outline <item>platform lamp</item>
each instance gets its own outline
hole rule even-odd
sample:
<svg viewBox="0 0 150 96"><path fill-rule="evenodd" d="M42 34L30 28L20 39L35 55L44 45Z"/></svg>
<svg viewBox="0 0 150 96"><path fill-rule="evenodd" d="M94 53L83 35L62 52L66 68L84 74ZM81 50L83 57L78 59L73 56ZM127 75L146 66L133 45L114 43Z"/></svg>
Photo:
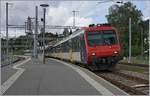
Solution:
<svg viewBox="0 0 150 96"><path fill-rule="evenodd" d="M45 64L45 24L46 16L45 18L46 11L46 7L50 6L47 4L42 4L39 6L43 7L43 18L41 20L43 23L43 64Z"/></svg>

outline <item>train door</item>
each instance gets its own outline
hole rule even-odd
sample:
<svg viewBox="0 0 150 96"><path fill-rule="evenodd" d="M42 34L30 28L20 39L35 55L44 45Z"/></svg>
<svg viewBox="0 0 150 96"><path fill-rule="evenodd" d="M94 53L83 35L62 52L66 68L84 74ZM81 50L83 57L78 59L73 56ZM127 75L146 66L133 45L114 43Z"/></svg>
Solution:
<svg viewBox="0 0 150 96"><path fill-rule="evenodd" d="M84 38L84 37L83 33L81 36L80 34L80 52L81 58L81 62L86 64L86 50Z"/></svg>

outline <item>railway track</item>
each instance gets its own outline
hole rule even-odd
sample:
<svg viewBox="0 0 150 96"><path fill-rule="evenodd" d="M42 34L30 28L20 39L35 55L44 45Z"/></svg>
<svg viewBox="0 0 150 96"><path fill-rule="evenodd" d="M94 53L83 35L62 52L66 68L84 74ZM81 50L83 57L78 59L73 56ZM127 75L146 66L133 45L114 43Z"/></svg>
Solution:
<svg viewBox="0 0 150 96"><path fill-rule="evenodd" d="M1 68L15 63L19 61L26 59L22 57L18 57L18 58L11 62L12 63L3 64L2 62L1 67Z"/></svg>
<svg viewBox="0 0 150 96"><path fill-rule="evenodd" d="M149 81L142 78L136 77L137 76L132 76L128 74L124 74L124 73L118 71L110 72L106 71L108 72L104 71L106 72L102 71L104 72L94 72L94 73L108 81L117 86L121 89L127 92L128 94L133 95L148 95L149 93Z"/></svg>

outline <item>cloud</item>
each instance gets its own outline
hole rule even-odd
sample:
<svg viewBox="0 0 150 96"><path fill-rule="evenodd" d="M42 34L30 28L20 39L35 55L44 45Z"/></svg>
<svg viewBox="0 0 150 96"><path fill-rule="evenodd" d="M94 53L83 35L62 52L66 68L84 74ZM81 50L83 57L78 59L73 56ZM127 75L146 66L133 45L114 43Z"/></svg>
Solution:
<svg viewBox="0 0 150 96"><path fill-rule="evenodd" d="M9 30L8 38L9 36L9 38L13 37L17 37L21 35L25 35L25 30L20 30L13 29ZM6 32L3 30L1 30L1 36L4 38L6 38ZM19 35L18 36L18 34L19 34Z"/></svg>
<svg viewBox="0 0 150 96"><path fill-rule="evenodd" d="M71 26L73 25L73 19L72 12L73 8L72 10L70 9L66 6L64 6L60 5L59 7L55 8L49 8L48 15L47 16L48 22L46 22L50 25L61 25L64 26L62 25ZM92 18L88 17L89 18L81 17L80 17L76 15L75 17L76 23L78 26L85 26L90 23L92 23Z"/></svg>
<svg viewBox="0 0 150 96"><path fill-rule="evenodd" d="M64 24L64 22L68 19L69 15L67 8L60 6L56 8L49 8L47 16L48 21L46 22L50 25L60 25Z"/></svg>
<svg viewBox="0 0 150 96"><path fill-rule="evenodd" d="M39 21L40 19L43 15L43 11L41 7L40 8L40 4L46 3L44 2L46 1L37 1L39 2L31 1L12 1L8 3L13 3L13 5L9 5L8 9L9 15L9 24L14 25L23 25L26 20L28 16L33 17L35 16L35 6L38 6L39 12L38 10L39 14ZM3 34L5 34L6 16L6 2L9 2L7 1L0 1L1 5L0 7L1 11L1 15L2 13L0 20L1 18L0 22L1 20L1 26L0 26L2 31L0 32ZM58 6L60 2L55 3L54 1L49 1L51 2L46 2L48 4L52 6L52 7L56 7ZM16 35L20 35L25 34L23 30L22 32L22 29L17 29L18 31L17 30L18 34ZM14 29L10 29L9 27L9 35L13 35L14 34L14 30L13 32Z"/></svg>
<svg viewBox="0 0 150 96"><path fill-rule="evenodd" d="M91 17L82 17L82 14L83 16L86 14L87 14L91 7L92 8L93 6L88 5L92 3L89 2L81 2L83 3L85 7L83 7L83 5L78 2L74 2L73 4L70 2L61 2L60 5L54 8L55 7L51 7L48 9L47 20L47 24L49 25L53 25L72 26L73 24L73 15L72 11L74 10L78 11L76 10L80 10L79 13L76 13L76 17L75 18L76 22L76 26L86 26L93 22L93 19ZM62 33L63 30L59 30L55 29L57 30L50 30L52 31L60 33ZM94 5L95 3L95 2L93 3ZM83 13L85 14L83 15L83 14ZM75 6L72 6L73 5Z"/></svg>
<svg viewBox="0 0 150 96"><path fill-rule="evenodd" d="M98 3L98 1L47 1L36 1L38 2L32 1L12 1L13 5L12 7L9 7L9 24L16 24L20 25L24 24L24 23L28 16L34 17L35 15L35 7L36 5L39 6L39 22L41 25L40 18L44 17L43 16L43 11L41 7L39 5L43 3L47 3L50 5L48 9L47 7L46 22L46 24L49 25L67 25L72 26L73 24L73 15L72 11L75 10L80 12L76 13L76 25L79 26L86 26L92 23L102 23L107 22L105 15L108 14L108 8L113 4L115 3L111 2L103 3ZM1 5L1 13L3 14L0 19L2 20L1 23L4 26L1 26L3 31L4 30L5 30L5 8L5 3L7 2L2 1ZM144 8L146 9L142 11L144 15L144 18L147 18L149 15L149 3L147 3L147 7ZM49 30L51 31L61 33L60 30ZM13 34L14 31L10 31L10 35ZM16 35L21 34L23 33L19 33ZM139 4L140 4L140 2L136 2ZM144 6L146 5L141 5ZM9 29L12 30L14 29ZM149 2L148 0L147 2ZM17 32L19 32L18 30ZM22 30L21 32L23 32Z"/></svg>
<svg viewBox="0 0 150 96"><path fill-rule="evenodd" d="M87 26L92 23L93 23L93 19L91 18L86 18L80 17L76 17L76 24L75 22L76 26L83 26L81 27L86 26ZM73 17L70 17L66 22L65 24L66 26L73 25Z"/></svg>
<svg viewBox="0 0 150 96"><path fill-rule="evenodd" d="M144 20L150 19L150 12L149 14L150 10L150 1L148 0L149 1L145 1L146 5L143 12L144 16L143 17Z"/></svg>
<svg viewBox="0 0 150 96"><path fill-rule="evenodd" d="M143 16L142 19L145 20L149 19L150 13L149 15L150 9L150 1L148 0L137 0L136 2L136 0L132 2L135 6L136 5L137 8L142 11Z"/></svg>

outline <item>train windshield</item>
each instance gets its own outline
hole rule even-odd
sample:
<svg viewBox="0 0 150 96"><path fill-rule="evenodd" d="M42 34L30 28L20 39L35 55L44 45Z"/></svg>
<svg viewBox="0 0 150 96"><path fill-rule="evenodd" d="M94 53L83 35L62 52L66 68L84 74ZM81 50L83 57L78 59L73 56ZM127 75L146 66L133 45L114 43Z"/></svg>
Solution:
<svg viewBox="0 0 150 96"><path fill-rule="evenodd" d="M89 32L87 32L87 36L88 44L89 46L93 46L106 45L112 45L117 44L117 40L115 31L111 30L105 30L103 31Z"/></svg>

